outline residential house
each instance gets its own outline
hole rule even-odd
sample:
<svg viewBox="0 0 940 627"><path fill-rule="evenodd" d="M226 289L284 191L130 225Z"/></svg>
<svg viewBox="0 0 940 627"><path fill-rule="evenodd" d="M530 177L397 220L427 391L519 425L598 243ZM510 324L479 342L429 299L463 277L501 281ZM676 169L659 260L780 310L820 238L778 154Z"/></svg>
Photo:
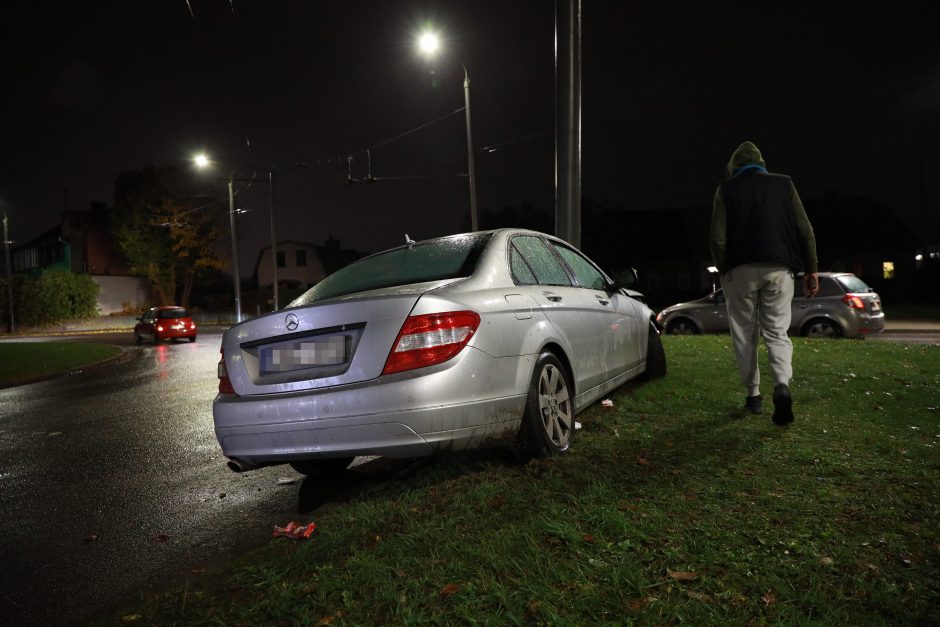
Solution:
<svg viewBox="0 0 940 627"><path fill-rule="evenodd" d="M37 237L13 249L11 263L13 271L36 275L47 269L61 269L88 275L100 286L98 301L99 310L103 315L140 310L151 302L151 291L149 283L145 279L131 275L128 264L110 230L108 213L104 203L92 203L91 209L82 211L67 210L62 213L61 223L51 228Z"/></svg>

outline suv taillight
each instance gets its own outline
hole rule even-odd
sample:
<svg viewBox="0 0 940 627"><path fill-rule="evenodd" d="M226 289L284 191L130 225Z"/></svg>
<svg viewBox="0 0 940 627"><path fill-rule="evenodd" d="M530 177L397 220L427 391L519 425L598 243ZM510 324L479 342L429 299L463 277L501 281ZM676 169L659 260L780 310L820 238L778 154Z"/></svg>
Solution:
<svg viewBox="0 0 940 627"><path fill-rule="evenodd" d="M434 365L449 360L462 350L472 337L480 323L480 316L475 311L459 311L413 316L407 318L395 341L382 374L389 374Z"/></svg>
<svg viewBox="0 0 940 627"><path fill-rule="evenodd" d="M236 394L233 388L227 373L224 358L224 350L220 348L220 360L217 369L219 381L219 385L218 390L220 394Z"/></svg>
<svg viewBox="0 0 940 627"><path fill-rule="evenodd" d="M851 308L856 309L863 310L865 309L865 305L862 299L858 295L852 294L847 294L841 299L845 304Z"/></svg>

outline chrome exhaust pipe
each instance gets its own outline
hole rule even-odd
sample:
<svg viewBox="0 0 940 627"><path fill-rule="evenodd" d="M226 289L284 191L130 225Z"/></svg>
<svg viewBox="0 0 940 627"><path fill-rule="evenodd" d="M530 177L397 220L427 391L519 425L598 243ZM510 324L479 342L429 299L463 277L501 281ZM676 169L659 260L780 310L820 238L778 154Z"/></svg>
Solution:
<svg viewBox="0 0 940 627"><path fill-rule="evenodd" d="M260 466L252 464L236 458L230 458L226 465L231 470L236 473L246 472L260 468Z"/></svg>

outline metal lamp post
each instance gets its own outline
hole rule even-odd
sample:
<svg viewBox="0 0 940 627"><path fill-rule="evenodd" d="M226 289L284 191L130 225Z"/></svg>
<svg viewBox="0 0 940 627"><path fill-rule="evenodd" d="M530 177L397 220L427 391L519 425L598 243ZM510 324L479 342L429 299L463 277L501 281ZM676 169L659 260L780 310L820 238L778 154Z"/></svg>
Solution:
<svg viewBox="0 0 940 627"><path fill-rule="evenodd" d="M15 331L13 292L11 268L10 246L11 242L9 238L8 227L8 218L4 211L3 224L3 240L5 251L5 260L8 308L8 330L11 334Z"/></svg>
<svg viewBox="0 0 940 627"><path fill-rule="evenodd" d="M233 266L234 284L235 306L236 323L240 323L242 319L240 292L240 279L235 219L234 190L234 178L229 176L228 183L229 207L229 217L230 225Z"/></svg>
<svg viewBox="0 0 940 627"><path fill-rule="evenodd" d="M465 115L466 123L468 170L468 179L470 198L471 230L478 231L478 221L476 183L473 145L472 138L470 83L469 74L465 64L461 63L464 74ZM436 34L426 33L420 36L418 40L419 49L428 57L432 56L440 49L440 41Z"/></svg>

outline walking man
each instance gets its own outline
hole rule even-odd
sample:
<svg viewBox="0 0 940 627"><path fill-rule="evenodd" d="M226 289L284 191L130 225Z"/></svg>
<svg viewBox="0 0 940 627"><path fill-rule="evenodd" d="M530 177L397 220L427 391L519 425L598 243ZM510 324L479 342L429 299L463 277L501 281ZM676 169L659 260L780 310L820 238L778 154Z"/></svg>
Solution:
<svg viewBox="0 0 940 627"><path fill-rule="evenodd" d="M758 361L759 337L763 336L774 381L773 401L774 405L773 423L784 426L794 420L789 384L792 377L792 344L787 334L790 325L795 273L803 271L803 290L807 297L813 297L818 291L817 259L814 233L796 189L789 177L768 172L759 149L751 142L745 140L734 152L727 166L728 178L719 185L715 193L710 231L710 250L719 272L728 310L733 347L742 383L746 389L745 408L752 413L763 414Z"/></svg>

